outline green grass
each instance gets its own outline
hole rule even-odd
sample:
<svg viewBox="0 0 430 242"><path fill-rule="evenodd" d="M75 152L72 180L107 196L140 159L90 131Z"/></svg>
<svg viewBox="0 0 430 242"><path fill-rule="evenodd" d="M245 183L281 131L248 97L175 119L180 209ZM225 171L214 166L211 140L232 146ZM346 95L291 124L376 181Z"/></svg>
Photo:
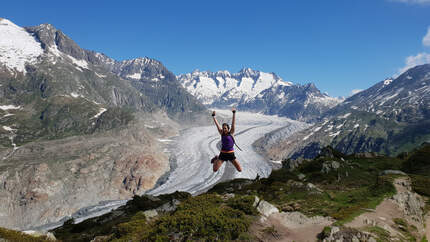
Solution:
<svg viewBox="0 0 430 242"><path fill-rule="evenodd" d="M410 173L418 175L430 177L430 144L426 144L411 152L411 153L409 157L404 163L402 169L407 172Z"/></svg>
<svg viewBox="0 0 430 242"><path fill-rule="evenodd" d="M400 231L403 236L403 239L406 241L416 241L415 237L414 236L411 232L411 230L415 230L416 232L416 226L415 228L410 225L409 225L407 221L401 218L394 218L393 221L396 225L398 230Z"/></svg>
<svg viewBox="0 0 430 242"><path fill-rule="evenodd" d="M79 224L67 223L62 227L55 230L56 237L64 241L90 241L96 236L106 236L110 238L114 241L165 241L177 237L184 241L197 240L208 241L219 240L223 241L238 240L253 240L253 236L248 233L248 229L250 225L256 218L257 211L252 205L255 197L247 195L238 195L225 201L218 194L205 194L193 197L185 193L175 193L168 195L162 195L157 197L143 196L142 197L136 196L121 209L99 217L87 220ZM172 199L180 199L182 201L175 211L162 214L155 218L148 221L142 211L156 208Z"/></svg>
<svg viewBox="0 0 430 242"><path fill-rule="evenodd" d="M75 224L71 221L67 221L63 226L53 230L53 232L57 239L64 241L90 241L96 236L103 236L110 235L119 231L127 232L127 230L121 230L130 227L129 232L134 231L133 227L139 228L147 223L144 217L143 211L156 208L175 199L182 201L190 197L190 194L183 192L174 192L176 193L161 195L157 197L145 196L136 196L132 199L124 206L114 211L104 215L86 220L78 224ZM124 224L123 226L119 226L119 224Z"/></svg>
<svg viewBox="0 0 430 242"><path fill-rule="evenodd" d="M252 201L247 198L236 198L226 204L220 197L214 194L206 194L190 198L180 204L178 208L173 214L162 216L158 219L150 223L143 222L143 220L124 223L119 225L118 236L116 241L138 240L151 241L167 241L175 234L185 241L194 240L210 241L217 240L234 240L239 238L243 233L247 232L248 228L252 221L252 218L246 215L243 211L254 212L249 211L249 207L252 206ZM234 209L227 204L234 205ZM237 205L243 204L244 208Z"/></svg>
<svg viewBox="0 0 430 242"><path fill-rule="evenodd" d="M373 234L377 236L377 240L379 241L386 242L392 241L390 239L390 233L386 230L378 226L368 226L370 227L366 227L364 230Z"/></svg>
<svg viewBox="0 0 430 242"><path fill-rule="evenodd" d="M18 231L11 230L3 228L0 228L0 240L3 239L4 239L7 241L13 241L32 242L38 242L53 241L48 239L47 238L46 236L36 237L30 236Z"/></svg>
<svg viewBox="0 0 430 242"><path fill-rule="evenodd" d="M405 159L384 157L368 158L357 158L353 156L346 156L344 162L339 158L326 158L322 157L303 163L294 173L284 169L273 171L270 177L256 180L240 179L218 184L211 189L208 193L193 197L185 193L178 193L171 195L134 197L122 210L89 220L77 225L69 224L56 231L55 235L59 238L68 241L87 241L97 236L110 236L117 241L163 241L173 239L184 241L200 240L204 241L223 240L221 241L237 240L250 241L255 239L248 231L250 224L257 219L258 213L252 205L256 196L273 204L279 208L286 206L310 216L320 215L329 216L337 220L336 225L342 225L350 221L368 209L374 209L385 198L394 194L395 190L392 181L400 176L396 175L379 176L381 171L389 169L400 169ZM156 208L174 198L182 201L176 211L163 214L149 221L145 217L142 211ZM402 240L412 240L416 230L405 221L400 219L395 219L396 226L403 232ZM425 194L430 186L427 176L412 176L413 186L416 191L422 188L421 194ZM341 165L339 169L330 171L326 174L321 172L322 164L328 160L337 160ZM369 227L368 231L376 234L381 241L389 241L389 235L386 231L378 227ZM306 190L307 182L315 184L323 192ZM233 192L235 196L227 200L223 200L220 195ZM303 182L296 180L299 172L305 174L307 181Z"/></svg>
<svg viewBox="0 0 430 242"><path fill-rule="evenodd" d="M413 190L419 194L422 195L429 197L430 197L430 176L412 175L408 175L411 177Z"/></svg>

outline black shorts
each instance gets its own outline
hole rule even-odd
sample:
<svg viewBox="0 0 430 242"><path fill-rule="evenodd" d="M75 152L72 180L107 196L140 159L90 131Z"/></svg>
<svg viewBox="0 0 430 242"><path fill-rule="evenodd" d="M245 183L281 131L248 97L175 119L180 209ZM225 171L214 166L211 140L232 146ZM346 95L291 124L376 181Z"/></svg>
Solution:
<svg viewBox="0 0 430 242"><path fill-rule="evenodd" d="M236 159L235 154L234 156L234 152L228 153L220 152L219 159L223 161L232 161Z"/></svg>

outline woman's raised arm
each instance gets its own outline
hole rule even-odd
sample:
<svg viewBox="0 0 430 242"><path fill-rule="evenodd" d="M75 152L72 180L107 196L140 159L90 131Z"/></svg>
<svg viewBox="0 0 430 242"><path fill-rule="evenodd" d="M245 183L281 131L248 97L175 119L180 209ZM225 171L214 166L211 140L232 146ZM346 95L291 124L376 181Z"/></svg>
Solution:
<svg viewBox="0 0 430 242"><path fill-rule="evenodd" d="M231 134L234 134L235 130L235 118L236 108L233 107L232 110L233 116L232 121L232 125L230 131Z"/></svg>
<svg viewBox="0 0 430 242"><path fill-rule="evenodd" d="M222 135L222 130L216 118L215 117L215 111L213 111L212 116L215 124L220 135L221 133Z"/></svg>

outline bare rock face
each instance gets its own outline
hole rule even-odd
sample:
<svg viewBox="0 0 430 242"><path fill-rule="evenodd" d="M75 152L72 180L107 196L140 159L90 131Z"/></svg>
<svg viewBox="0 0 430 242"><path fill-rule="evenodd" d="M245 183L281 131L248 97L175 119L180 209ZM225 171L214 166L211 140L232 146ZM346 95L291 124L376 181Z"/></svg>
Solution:
<svg viewBox="0 0 430 242"><path fill-rule="evenodd" d="M161 152L152 134L148 133L140 121L128 126L118 129L86 136L75 136L53 141L34 142L22 146L0 166L0 227L4 227L16 229L26 229L57 221L64 217L69 216L81 208L107 200L127 199L136 194L140 194L154 186L158 178L164 174L169 168L168 159ZM8 154L8 150L1 150L0 155Z"/></svg>
<svg viewBox="0 0 430 242"><path fill-rule="evenodd" d="M330 242L334 241L339 242L349 241L354 242L376 242L377 240L369 233L359 231L355 229L347 228L341 228L333 226L330 230L329 234L325 235L328 237L322 238L322 242Z"/></svg>
<svg viewBox="0 0 430 242"><path fill-rule="evenodd" d="M322 170L320 171L326 174L330 172L332 170L338 170L336 169L340 168L340 163L336 161L325 161L322 165Z"/></svg>
<svg viewBox="0 0 430 242"><path fill-rule="evenodd" d="M404 241L405 239L403 232L408 231L416 238L421 238L425 232L424 206L424 202L422 197L414 192L411 187L410 177L404 176L394 179L393 183L396 189L397 193L390 198L384 199L373 211L369 211L358 216L348 223L344 224L345 227L348 227L354 230L366 230L368 226L378 227L386 231L390 241Z"/></svg>
<svg viewBox="0 0 430 242"><path fill-rule="evenodd" d="M424 200L421 196L416 193L412 191L410 178L405 178L401 179L397 179L393 182L397 190L397 194L392 197L392 199L400 208L404 213L407 216L414 221L420 224L424 224L424 208L425 204Z"/></svg>
<svg viewBox="0 0 430 242"><path fill-rule="evenodd" d="M277 235L277 240L286 241L313 241L317 240L317 234L326 226L330 225L334 222L333 218L320 216L309 217L299 212L280 212L278 208L266 201L256 198L254 204L261 215L260 219L252 226L251 230L255 230L256 227L265 228L272 227Z"/></svg>
<svg viewBox="0 0 430 242"><path fill-rule="evenodd" d="M257 208L258 211L262 216L267 217L274 213L279 213L279 210L273 205L263 200L259 202Z"/></svg>

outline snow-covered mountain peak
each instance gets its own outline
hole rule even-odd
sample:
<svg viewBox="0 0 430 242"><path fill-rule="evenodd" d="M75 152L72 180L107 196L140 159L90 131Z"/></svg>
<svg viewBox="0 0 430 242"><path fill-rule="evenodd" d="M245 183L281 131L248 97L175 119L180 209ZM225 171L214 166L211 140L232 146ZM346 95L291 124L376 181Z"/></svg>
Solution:
<svg viewBox="0 0 430 242"><path fill-rule="evenodd" d="M9 20L4 18L0 18L0 25L7 25L14 26L18 28L20 27L14 24L14 23Z"/></svg>
<svg viewBox="0 0 430 242"><path fill-rule="evenodd" d="M4 19L0 19L0 65L5 65L7 68L16 70L20 72L25 72L25 63L34 63L37 59L37 57L44 53L40 43L36 40L34 36L27 32L25 29L18 26L9 20L2 18Z"/></svg>
<svg viewBox="0 0 430 242"><path fill-rule="evenodd" d="M124 60L120 62L122 66L133 66L142 68L142 67L150 65L155 66L159 66L163 65L158 61L154 59L147 57L139 57L139 58Z"/></svg>
<svg viewBox="0 0 430 242"><path fill-rule="evenodd" d="M229 71L225 70L219 70L221 71L217 71L216 74L218 76L231 77L231 73Z"/></svg>
<svg viewBox="0 0 430 242"><path fill-rule="evenodd" d="M239 74L243 74L241 75L248 77L253 77L257 76L260 72L261 71L257 71L250 68L244 68L240 70L239 73Z"/></svg>
<svg viewBox="0 0 430 242"><path fill-rule="evenodd" d="M250 68L243 68L237 73L231 73L225 70L221 70L216 72L204 71L195 70L191 73L184 74L177 76L178 79L185 88L192 94L202 101L205 105L217 105L217 103L226 101L230 105L240 101L252 99L268 88L275 88L279 86L289 86L293 83L283 81L282 79L273 73L269 73L253 70Z"/></svg>

